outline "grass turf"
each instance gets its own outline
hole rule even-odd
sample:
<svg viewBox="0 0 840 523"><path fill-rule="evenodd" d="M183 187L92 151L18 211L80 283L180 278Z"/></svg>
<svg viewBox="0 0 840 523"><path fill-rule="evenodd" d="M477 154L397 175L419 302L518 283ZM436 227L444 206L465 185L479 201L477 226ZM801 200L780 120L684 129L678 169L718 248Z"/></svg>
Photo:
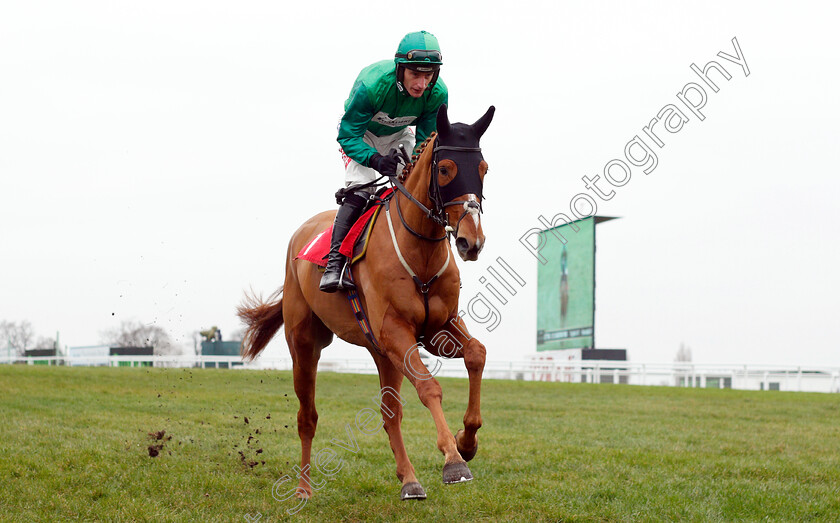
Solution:
<svg viewBox="0 0 840 523"><path fill-rule="evenodd" d="M332 477L314 476L325 485L293 516L294 502L272 498L272 486L285 475L294 478L300 451L295 422L297 406L290 372L199 369L79 368L2 365L0 375L0 521L106 520L117 521L225 521L297 519L302 521L505 520L551 521L656 520L725 521L743 520L830 521L840 520L840 395L526 382L488 380L483 383L482 410L485 425L479 432L479 450L470 467L476 479L464 484L442 485L442 457L436 448L434 424L408 382L404 382L405 415L402 429L410 457L429 498L424 501L400 502L394 460L384 431L368 436L353 428L359 451L344 450L331 440L347 442L347 425L354 427L357 412L374 404L379 382L375 376L322 373L318 379L317 403L320 416L313 451L331 446L344 464ZM441 378L447 419L453 432L460 428L467 398L467 380ZM277 489L278 496L296 484L296 478Z"/></svg>

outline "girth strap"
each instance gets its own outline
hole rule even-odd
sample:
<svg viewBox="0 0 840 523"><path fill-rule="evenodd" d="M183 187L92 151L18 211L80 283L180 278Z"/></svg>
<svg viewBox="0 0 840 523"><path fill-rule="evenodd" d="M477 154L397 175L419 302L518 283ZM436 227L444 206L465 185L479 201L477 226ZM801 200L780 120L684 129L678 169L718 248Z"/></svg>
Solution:
<svg viewBox="0 0 840 523"><path fill-rule="evenodd" d="M355 288L347 292L347 297L350 302L353 313L357 322L366 338L371 344L376 352L381 356L384 356L380 346L374 335L357 292ZM348 267L346 272L350 273L350 267ZM349 274L351 278L352 280L352 274Z"/></svg>
<svg viewBox="0 0 840 523"><path fill-rule="evenodd" d="M424 305L424 321L417 337L418 342L425 338L425 331L428 323L429 313L429 298L428 293L431 286L445 271L450 263L451 255L450 251L447 247L447 259L439 271L428 281L424 283L411 268L403 256L398 245L390 213L390 197L385 202L385 212L393 245L398 258L417 286L423 297ZM352 289L346 293L356 320L366 338L380 356L385 356L373 332L356 289ZM347 266L348 277L353 280L350 266Z"/></svg>

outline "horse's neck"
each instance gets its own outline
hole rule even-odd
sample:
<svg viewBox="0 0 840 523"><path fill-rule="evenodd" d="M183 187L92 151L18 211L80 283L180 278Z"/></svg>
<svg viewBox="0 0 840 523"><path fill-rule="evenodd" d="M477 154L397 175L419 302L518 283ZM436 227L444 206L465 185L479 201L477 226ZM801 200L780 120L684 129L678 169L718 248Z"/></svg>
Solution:
<svg viewBox="0 0 840 523"><path fill-rule="evenodd" d="M429 187L432 165L434 138L426 147L418 159L404 185L411 195L430 210L434 205L429 196ZM429 238L439 238L445 234L444 228L426 216L422 209L402 195L396 199L406 223L411 229L420 234ZM408 233L411 242L420 244L414 248L428 249L429 252L436 250L437 246L444 242L432 242L420 239Z"/></svg>

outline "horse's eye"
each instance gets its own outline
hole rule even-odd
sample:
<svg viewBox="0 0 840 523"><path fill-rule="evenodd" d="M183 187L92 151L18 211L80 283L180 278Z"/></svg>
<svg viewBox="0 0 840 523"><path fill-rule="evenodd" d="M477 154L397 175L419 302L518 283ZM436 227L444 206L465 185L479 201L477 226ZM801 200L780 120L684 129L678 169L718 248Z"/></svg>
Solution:
<svg viewBox="0 0 840 523"><path fill-rule="evenodd" d="M443 176L448 176L449 174L447 169L445 166L441 166L440 168L439 166L439 173Z"/></svg>

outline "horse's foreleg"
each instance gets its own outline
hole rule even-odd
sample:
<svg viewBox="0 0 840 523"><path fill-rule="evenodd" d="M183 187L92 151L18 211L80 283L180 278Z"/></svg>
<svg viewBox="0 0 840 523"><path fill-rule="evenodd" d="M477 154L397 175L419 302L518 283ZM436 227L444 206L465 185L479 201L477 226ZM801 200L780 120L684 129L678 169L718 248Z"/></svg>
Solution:
<svg viewBox="0 0 840 523"><path fill-rule="evenodd" d="M480 405L481 382L486 356L485 346L476 339L470 336L466 326L461 317L456 316L451 319L443 330L446 335L432 339L432 351L441 356L448 357L463 358L469 377L469 402L463 419L464 429L458 431L455 437L458 450L465 461L469 461L475 456L477 449L477 431L482 425ZM438 343L434 345L437 338Z"/></svg>
<svg viewBox="0 0 840 523"><path fill-rule="evenodd" d="M472 479L472 476L464 460L458 451L455 439L446 422L442 407L442 390L439 383L429 372L419 355L419 351L414 348L416 344L413 331L409 324L389 311L386 315L381 332L380 339L389 359L396 369L406 376L414 386L421 402L429 409L435 423L437 432L437 446L445 458L443 477L445 483L453 483Z"/></svg>
<svg viewBox="0 0 840 523"><path fill-rule="evenodd" d="M426 493L416 478L415 471L407 453L401 431L401 423L403 416L403 411L402 407L405 401L400 395L403 376L387 358L375 354L374 359L378 367L380 382L380 390L378 400L384 423L384 427L389 438L390 445L396 461L396 475L402 484L401 499L426 499Z"/></svg>
<svg viewBox="0 0 840 523"><path fill-rule="evenodd" d="M485 363L486 353L485 346L474 338L469 340L463 350L464 359L469 378L469 396L468 405L463 420L465 428L456 434L456 441L459 452L465 461L469 461L475 456L477 449L477 431L483 425L480 410L481 381Z"/></svg>

